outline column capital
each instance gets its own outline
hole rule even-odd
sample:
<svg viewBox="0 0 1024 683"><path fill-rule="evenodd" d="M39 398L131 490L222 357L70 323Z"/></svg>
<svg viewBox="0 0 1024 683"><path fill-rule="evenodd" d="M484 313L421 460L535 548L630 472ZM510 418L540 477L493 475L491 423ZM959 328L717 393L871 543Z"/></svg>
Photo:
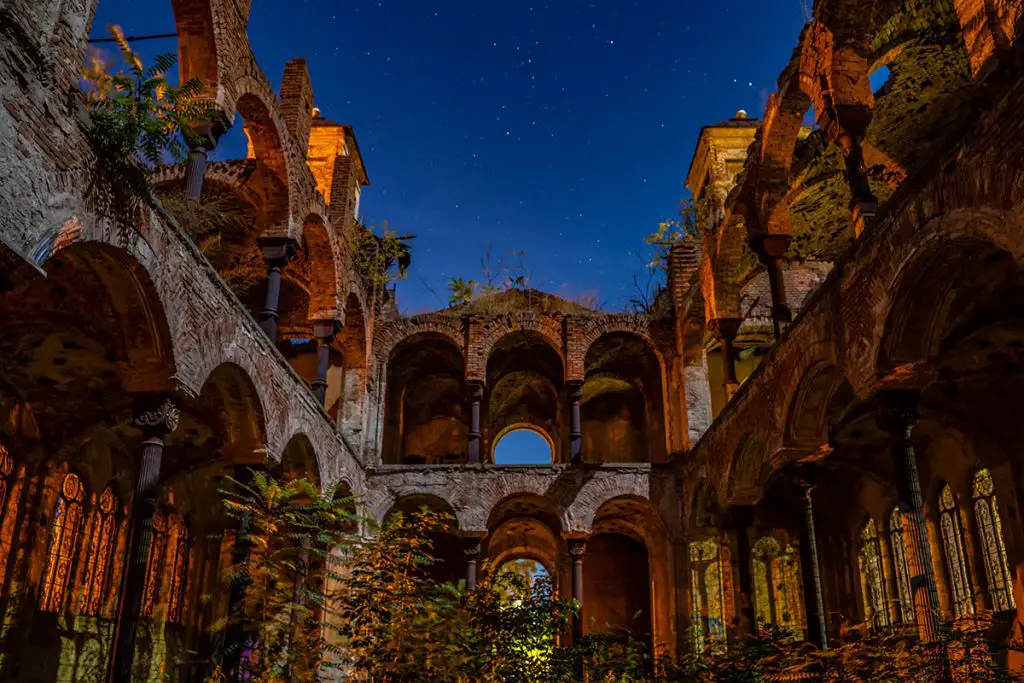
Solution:
<svg viewBox="0 0 1024 683"><path fill-rule="evenodd" d="M843 138L851 138L858 139L864 136L872 118L872 110L867 104L834 104L830 93L825 93L826 106L818 119L819 127L823 129L829 139L837 144L844 145Z"/></svg>
<svg viewBox="0 0 1024 683"><path fill-rule="evenodd" d="M574 536L566 539L568 552L574 561L581 561L585 553L588 536Z"/></svg>
<svg viewBox="0 0 1024 683"><path fill-rule="evenodd" d="M707 321L707 326L714 336L725 339L730 342L734 341L743 319L739 318L715 318Z"/></svg>
<svg viewBox="0 0 1024 683"><path fill-rule="evenodd" d="M566 381L566 386L569 398L575 401L582 400L583 380L574 379Z"/></svg>
<svg viewBox="0 0 1024 683"><path fill-rule="evenodd" d="M919 419L919 410L920 392L915 389L893 389L884 391L878 394L878 419L880 426L896 436L909 436L909 431Z"/></svg>
<svg viewBox="0 0 1024 683"><path fill-rule="evenodd" d="M335 319L322 319L320 320L314 320L312 324L314 338L321 340L331 340L341 330L341 322Z"/></svg>
<svg viewBox="0 0 1024 683"><path fill-rule="evenodd" d="M292 259L297 250L298 244L293 238L287 237L261 237L256 241L262 249L264 258L269 266L284 266Z"/></svg>
<svg viewBox="0 0 1024 683"><path fill-rule="evenodd" d="M749 245L751 249L758 257L762 264L766 264L770 259L777 259L785 257L790 243L792 239L790 235L784 234L759 234L751 237L749 241Z"/></svg>
<svg viewBox="0 0 1024 683"><path fill-rule="evenodd" d="M486 532L481 532L467 531L462 534L463 553L468 560L475 560L479 558L482 550L482 542L486 536Z"/></svg>
<svg viewBox="0 0 1024 683"><path fill-rule="evenodd" d="M232 125L228 119L218 110L210 120L191 122L187 127L186 142L191 149L211 150L215 148L219 140Z"/></svg>
<svg viewBox="0 0 1024 683"><path fill-rule="evenodd" d="M159 393L155 394L138 394L134 396L134 401L132 422L137 427L141 429L147 438L161 438L176 430L180 421L180 409L177 399L170 394Z"/></svg>
<svg viewBox="0 0 1024 683"><path fill-rule="evenodd" d="M472 400L478 401L483 399L485 384L483 380L475 379L467 380L467 389L469 397Z"/></svg>

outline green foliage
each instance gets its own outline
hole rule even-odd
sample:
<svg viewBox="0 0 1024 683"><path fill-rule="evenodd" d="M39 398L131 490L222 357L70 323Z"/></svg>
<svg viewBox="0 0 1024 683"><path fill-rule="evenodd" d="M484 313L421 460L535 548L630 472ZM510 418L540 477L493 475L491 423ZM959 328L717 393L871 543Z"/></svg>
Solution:
<svg viewBox="0 0 1024 683"><path fill-rule="evenodd" d="M112 73L97 56L83 72L87 95L87 108L93 124L90 136L97 154L87 198L94 211L116 222L123 235L137 229L144 208L152 202L150 179L153 167L168 160L180 161L186 153L186 142L193 136L189 123L209 120L213 112L213 105L201 97L201 83L194 79L176 87L169 84L165 75L175 66L175 55L167 54L157 57L153 66L147 69L125 39L120 27L111 26L110 31L119 48L120 56L129 70Z"/></svg>
<svg viewBox="0 0 1024 683"><path fill-rule="evenodd" d="M506 291L525 291L529 288L532 277L525 263L525 252L513 250L508 255L509 261L500 258L496 263L492 262L492 254L489 247L480 261L481 275L480 280L457 277L451 277L447 284L449 308L467 304L477 299Z"/></svg>
<svg viewBox="0 0 1024 683"><path fill-rule="evenodd" d="M704 201L692 199L680 200L680 208L676 217L662 221L655 232L647 235L644 240L649 249L646 265L648 269L666 271L669 251L672 245L678 242L687 236L698 237L702 234L703 225L706 214L706 205Z"/></svg>
<svg viewBox="0 0 1024 683"><path fill-rule="evenodd" d="M356 267L364 282L372 288L379 288L405 278L411 263L411 241L415 239L415 235L407 234L400 235L389 229L385 220L379 235L373 227L367 228L359 224L355 226L352 248Z"/></svg>
<svg viewBox="0 0 1024 683"><path fill-rule="evenodd" d="M316 680L319 673L330 666L328 644L323 636L322 623L336 618L338 604L331 579L337 577L341 566L337 551L351 547L358 541L353 533L358 527L353 500L332 489L322 494L306 479L282 479L255 469L249 483L228 479L232 487L221 492L227 515L236 521L241 541L249 550L229 569L229 584L244 587L244 598L219 628L229 630L242 625L249 646L244 654L225 646L216 658L218 664L209 674L209 681L234 680L240 673L234 665L241 659L241 669L254 681Z"/></svg>
<svg viewBox="0 0 1024 683"><path fill-rule="evenodd" d="M222 650L208 674L208 681L236 680L240 674L260 683L321 680L332 668L345 680L384 683L436 682L441 683L573 683L585 679L595 683L748 683L786 681L874 682L969 680L1004 682L1018 680L999 663L1000 656L985 639L986 618L944 629L938 642L927 644L901 633L872 634L837 645L824 652L783 630L763 628L753 637L721 644L712 650L684 653L674 661L624 631L608 633L596 623L578 643L561 642L577 606L574 601L559 598L551 578L525 563L511 563L495 571L485 565L476 589L433 580L434 537L453 532L450 516L429 511L391 515L369 540L354 535L358 524L374 525L353 515L353 501L330 490L321 496L306 480L280 479L255 471L251 482L222 491L227 512L245 530L250 552L231 569L230 580L246 587L245 598L227 625L242 624L248 637L242 673L232 668L240 653Z"/></svg>

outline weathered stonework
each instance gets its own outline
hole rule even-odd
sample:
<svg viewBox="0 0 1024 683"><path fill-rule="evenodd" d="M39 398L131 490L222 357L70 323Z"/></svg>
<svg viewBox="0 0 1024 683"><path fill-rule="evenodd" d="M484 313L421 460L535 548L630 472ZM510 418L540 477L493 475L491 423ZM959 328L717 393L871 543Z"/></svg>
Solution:
<svg viewBox="0 0 1024 683"><path fill-rule="evenodd" d="M67 481L81 486L83 514L91 518L109 486L125 519L138 507L131 497L158 444L133 421L138 404L174 405L179 423L160 438L159 503L194 540L194 562L181 623L169 618L164 594L136 640L138 678L188 679L173 656L203 646L229 604L216 578L229 551L217 493L223 479L253 464L305 474L325 488L340 484L374 520L424 504L451 512L455 523L439 545L439 577L465 577L467 542L482 570L521 557L543 563L567 593L575 558L585 557L584 614L642 636L669 653L747 631L769 603L802 604L786 624L820 639L810 574L803 568L777 584L758 574L779 558L809 557L804 492L812 485L823 606L848 621L821 620L830 639L888 624L926 625L902 600L893 510L908 503L900 458L916 458L932 572L943 617L994 610L993 638L1003 640L1016 613L1008 596L1024 561L1022 421L1024 192L1019 1L910 3L819 0L761 121L741 116L703 129L686 184L710 203L703 231L671 249L667 313L634 316L596 311L537 292L514 292L407 319L356 271L352 252L359 193L369 182L352 129L317 114L305 61L288 62L280 99L272 92L246 38L247 0L173 0L182 77L199 77L226 122L240 114L250 141L249 158L207 165L202 196L224 201L241 216L212 241L174 200L184 171L161 168L153 179L163 200L124 236L85 203L86 172L93 160L77 72L95 3L11 0L0 8L0 480L0 605L5 610L0 677L18 680L96 680L82 669L57 671L56 648L78 668L88 655L106 666L119 609L115 596L85 614L81 565L69 564L68 601L57 612L38 609L53 516ZM496 444L517 428L543 435L552 463L540 466L494 464ZM947 484L958 502L967 589L957 586L938 505ZM879 587L858 573L866 518L879 528L887 608L875 605ZM267 260L282 259L276 341L258 324L268 300ZM920 397L913 419L893 428L892 397ZM780 281L796 319L775 336ZM973 511L990 504L1002 520L999 539ZM880 64L891 68L890 81L873 93L867 77ZM766 235L790 247L781 257L763 250ZM121 526L114 556L129 552L128 524ZM991 499L973 484L983 471L993 478ZM817 131L802 126L807 109L815 110ZM772 280L763 266L790 259ZM636 628L621 615L643 614Z"/></svg>

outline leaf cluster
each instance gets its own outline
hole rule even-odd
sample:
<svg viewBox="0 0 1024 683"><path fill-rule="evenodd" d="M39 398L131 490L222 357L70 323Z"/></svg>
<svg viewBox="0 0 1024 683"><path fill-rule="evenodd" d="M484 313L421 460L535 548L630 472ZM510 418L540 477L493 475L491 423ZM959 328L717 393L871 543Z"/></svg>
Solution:
<svg viewBox="0 0 1024 683"><path fill-rule="evenodd" d="M114 71L95 53L82 74L87 97L87 109L93 125L89 135L98 157L91 174L87 200L96 212L114 221L123 233L137 230L144 208L152 203L150 180L153 168L161 163L181 161L194 137L190 124L211 119L214 111L213 104L201 97L202 83L194 78L179 86L172 85L165 76L176 64L175 54L157 56L152 67L144 67L140 58L131 48L119 26L110 26L110 30L127 70Z"/></svg>
<svg viewBox="0 0 1024 683"><path fill-rule="evenodd" d="M927 644L899 632L871 633L823 651L782 629L763 627L751 638L718 643L708 650L684 653L673 661L627 630L614 632L593 623L588 634L573 644L563 640L578 604L559 597L549 576L536 574L524 564L482 568L482 581L473 589L435 579L435 537L452 531L451 516L428 510L390 515L380 527L354 514L354 501L331 490L321 495L306 479L279 479L258 470L247 483L235 481L222 492L226 513L238 523L240 544L247 550L231 568L229 580L246 595L227 624L245 627L244 652L222 651L210 665L207 681L243 679L268 683L321 680L333 671L345 680L380 683L449 682L571 683L582 680L606 683L653 683L657 682L744 683L788 681L869 682L979 680L1000 682L1018 680L1000 662L1002 655L986 641L987 618L946 628L937 642ZM354 533L360 525L375 531L368 539Z"/></svg>
<svg viewBox="0 0 1024 683"><path fill-rule="evenodd" d="M660 222L657 230L645 236L644 240L649 249L646 265L647 269L667 271L668 261L668 255L672 245L687 237L699 237L702 233L702 227L705 223L707 205L705 200L689 198L680 201L680 207L676 216Z"/></svg>
<svg viewBox="0 0 1024 683"><path fill-rule="evenodd" d="M489 246L480 261L481 275L479 279L470 279L459 277L450 277L447 285L448 295L448 306L452 308L467 304L477 299L506 291L525 291L529 288L532 276L525 262L525 252L521 250L509 251L508 260L500 259L493 263L491 250Z"/></svg>
<svg viewBox="0 0 1024 683"><path fill-rule="evenodd" d="M401 234L389 229L386 220L379 232L373 227L367 227L357 224L353 233L352 250L356 268L364 282L372 289L377 289L406 278L411 265L412 247L411 243L416 237L411 234Z"/></svg>
<svg viewBox="0 0 1024 683"><path fill-rule="evenodd" d="M224 644L215 659L217 665L207 680L233 680L246 675L252 681L314 680L328 666L328 644L323 637L323 622L337 616L337 603L329 586L340 578L343 563L337 552L355 544L359 520L354 511L354 501L335 488L322 494L307 479L281 479L265 471L251 470L251 481L227 480L229 487L220 491L226 512L238 528L236 547L242 547L224 578L243 598L216 630L245 632L243 651L234 650L239 644Z"/></svg>

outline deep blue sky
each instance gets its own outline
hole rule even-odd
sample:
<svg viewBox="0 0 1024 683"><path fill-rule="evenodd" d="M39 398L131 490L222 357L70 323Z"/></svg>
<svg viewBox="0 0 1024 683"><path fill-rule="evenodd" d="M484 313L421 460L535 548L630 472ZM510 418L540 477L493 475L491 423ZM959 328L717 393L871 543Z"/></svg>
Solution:
<svg viewBox="0 0 1024 683"><path fill-rule="evenodd" d="M363 196L363 216L371 226L387 221L392 228L417 235L411 276L398 286L401 309L409 314L443 306L448 276L480 277L480 258L489 244L496 259L514 250L523 250L536 287L566 296L593 295L609 310L626 306L644 236L675 211L700 126L730 117L741 107L758 118L797 40L803 21L801 0L716 0L708 3L676 0L531 1L377 0L255 0L249 31L256 56L276 89L286 60L305 56L323 115L354 125L372 185ZM119 23L129 35L174 32L173 16L166 0L101 0L92 35L105 35L107 23ZM222 143L218 157L245 155L241 130L233 130ZM143 55L175 50L173 39L139 44Z"/></svg>

